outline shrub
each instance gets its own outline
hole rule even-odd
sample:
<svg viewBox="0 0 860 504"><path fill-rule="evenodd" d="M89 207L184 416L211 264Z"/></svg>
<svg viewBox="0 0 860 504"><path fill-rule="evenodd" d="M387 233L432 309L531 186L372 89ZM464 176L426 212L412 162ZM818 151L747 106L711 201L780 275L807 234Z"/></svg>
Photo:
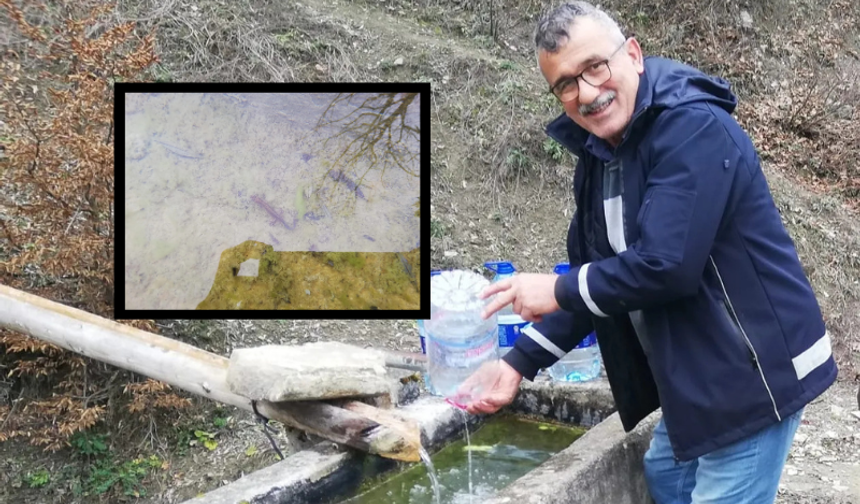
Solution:
<svg viewBox="0 0 860 504"><path fill-rule="evenodd" d="M21 8L10 0L0 0L0 12L6 13L22 36L0 58L0 83L3 95L0 140L7 156L0 158L0 213L6 214L0 221L0 283L103 316L110 316L113 301L114 163L113 83L136 78L156 60L153 34L138 38L133 22L118 24L109 18L115 6L91 0L64 3L58 8L28 2ZM24 403L23 407L0 405L0 418L4 427L0 441L20 436L53 451L69 445L71 436L92 427L104 414L117 374L107 366L64 351L52 344L0 329L0 364L14 380L12 386ZM152 321L140 321L133 325L152 330Z"/></svg>

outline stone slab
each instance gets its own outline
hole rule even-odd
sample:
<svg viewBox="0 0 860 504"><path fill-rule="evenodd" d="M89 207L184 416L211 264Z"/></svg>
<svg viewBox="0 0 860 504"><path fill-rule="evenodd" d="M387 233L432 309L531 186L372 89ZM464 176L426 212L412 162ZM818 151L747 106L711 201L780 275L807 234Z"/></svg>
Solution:
<svg viewBox="0 0 860 504"><path fill-rule="evenodd" d="M243 502L258 504L273 504L294 503L308 504L322 502L330 494L338 492L345 485L356 484L361 472L354 462L358 455L354 452L338 452L332 447L332 443L325 442L311 449L296 453L277 463L249 474L229 484L187 501L182 504L238 504Z"/></svg>

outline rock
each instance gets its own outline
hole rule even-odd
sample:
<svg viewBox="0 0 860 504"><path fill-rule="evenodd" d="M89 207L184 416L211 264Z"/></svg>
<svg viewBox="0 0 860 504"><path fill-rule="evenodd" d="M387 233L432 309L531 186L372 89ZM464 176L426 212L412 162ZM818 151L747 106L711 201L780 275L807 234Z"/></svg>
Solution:
<svg viewBox="0 0 860 504"><path fill-rule="evenodd" d="M385 366L385 357L382 352L337 342L314 342L297 346L269 345L253 348L236 349L232 352L228 366L227 381L232 392L251 399L274 401L293 400L310 400L388 394L396 400L397 381L388 376Z"/></svg>
<svg viewBox="0 0 860 504"><path fill-rule="evenodd" d="M752 17L748 11L742 10L740 14L741 24L744 29L751 30L753 27L753 21Z"/></svg>
<svg viewBox="0 0 860 504"><path fill-rule="evenodd" d="M402 57L398 57L400 58L395 59L394 64L396 66L401 66L404 64L404 60Z"/></svg>
<svg viewBox="0 0 860 504"><path fill-rule="evenodd" d="M249 276L254 277L258 276L259 264L259 259L249 259L242 263L241 264L237 276Z"/></svg>

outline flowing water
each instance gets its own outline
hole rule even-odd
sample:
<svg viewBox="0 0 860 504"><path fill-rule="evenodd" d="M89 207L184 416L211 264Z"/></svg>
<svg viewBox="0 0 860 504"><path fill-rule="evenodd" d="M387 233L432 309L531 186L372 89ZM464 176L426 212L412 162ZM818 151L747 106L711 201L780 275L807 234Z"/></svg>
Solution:
<svg viewBox="0 0 860 504"><path fill-rule="evenodd" d="M466 442L466 446L468 462L468 489L469 503L472 503L473 488L472 481L472 454L471 443L469 435L468 424L468 415L465 410L460 410L463 416L464 420L464 427Z"/></svg>
<svg viewBox="0 0 860 504"><path fill-rule="evenodd" d="M428 452L421 446L419 453L420 458L427 468L427 473L432 483L435 501L434 499L434 504L441 504L440 489L434 466L433 465L432 460Z"/></svg>
<svg viewBox="0 0 860 504"><path fill-rule="evenodd" d="M465 438L451 443L432 455L432 462L427 465L415 464L398 473L385 475L383 480L367 481L345 504L466 504L490 496L546 461L551 455L567 447L586 430L554 424L536 422L510 415L498 415L484 422L475 432L467 432Z"/></svg>

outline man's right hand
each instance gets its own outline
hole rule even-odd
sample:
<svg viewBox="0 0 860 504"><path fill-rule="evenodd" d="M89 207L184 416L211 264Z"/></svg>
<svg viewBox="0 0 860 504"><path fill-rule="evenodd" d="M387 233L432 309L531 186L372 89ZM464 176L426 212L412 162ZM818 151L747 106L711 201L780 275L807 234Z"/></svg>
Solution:
<svg viewBox="0 0 860 504"><path fill-rule="evenodd" d="M467 379L459 389L462 396L470 398L466 405L466 411L471 414L489 414L494 413L506 405L511 403L517 394L522 377L523 376L503 360L486 363Z"/></svg>

